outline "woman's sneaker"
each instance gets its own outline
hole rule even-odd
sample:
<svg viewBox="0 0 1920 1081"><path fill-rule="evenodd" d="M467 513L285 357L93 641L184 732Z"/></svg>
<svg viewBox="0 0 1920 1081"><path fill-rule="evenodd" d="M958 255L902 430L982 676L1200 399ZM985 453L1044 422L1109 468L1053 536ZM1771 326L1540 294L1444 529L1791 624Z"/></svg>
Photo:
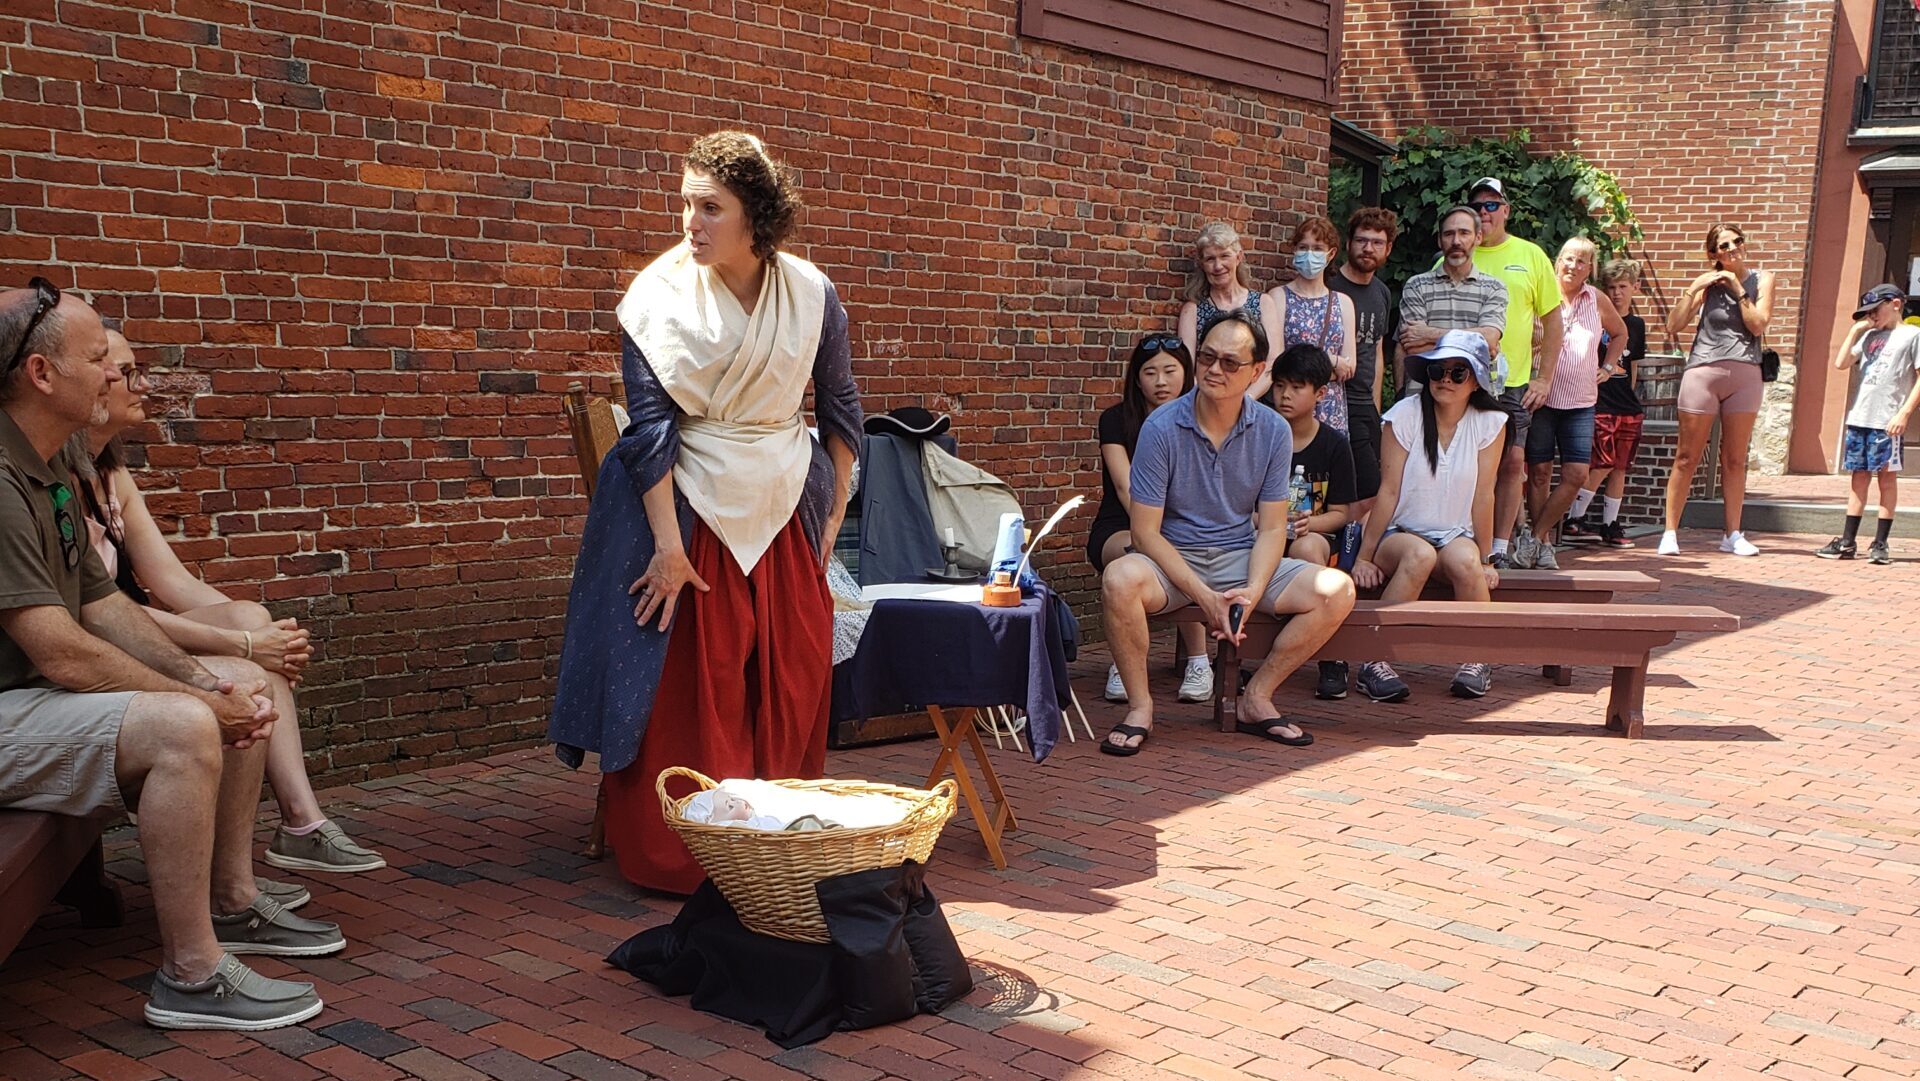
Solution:
<svg viewBox="0 0 1920 1081"><path fill-rule="evenodd" d="M1490 665L1475 663L1461 665L1449 689L1455 696L1469 698L1478 698L1487 694L1490 688Z"/></svg>
<svg viewBox="0 0 1920 1081"><path fill-rule="evenodd" d="M1853 542L1848 542L1839 537L1834 537L1825 545L1815 550L1814 555L1824 559L1851 560L1857 557L1857 545Z"/></svg>
<svg viewBox="0 0 1920 1081"><path fill-rule="evenodd" d="M1362 664L1356 682L1362 692L1375 701L1394 703L1406 700L1410 695L1410 688L1387 663L1375 661Z"/></svg>
<svg viewBox="0 0 1920 1081"><path fill-rule="evenodd" d="M1657 549L1657 554L1663 556L1680 554L1680 548L1676 531L1668 530L1663 533Z"/></svg>
<svg viewBox="0 0 1920 1081"><path fill-rule="evenodd" d="M1344 699L1348 693L1349 669L1347 662L1341 661L1323 661L1318 663L1318 677L1315 697L1324 700L1335 700Z"/></svg>
<svg viewBox="0 0 1920 1081"><path fill-rule="evenodd" d="M327 820L305 834L294 834L284 827L279 828L264 857L268 864L278 868L329 873L358 873L384 868L387 862L376 853L355 843L333 821Z"/></svg>
<svg viewBox="0 0 1920 1081"><path fill-rule="evenodd" d="M324 1006L311 983L276 980L258 975L229 953L208 979L194 983L178 982L162 972L156 974L144 1012L147 1023L166 1030L197 1029L261 1031L297 1024L318 1015Z"/></svg>
<svg viewBox="0 0 1920 1081"><path fill-rule="evenodd" d="M1742 532L1736 531L1724 536L1719 548L1720 552L1742 556L1757 556L1761 550L1745 538Z"/></svg>
<svg viewBox="0 0 1920 1081"><path fill-rule="evenodd" d="M1103 693L1105 701L1118 703L1127 701L1127 694L1116 665L1111 665Z"/></svg>
<svg viewBox="0 0 1920 1081"><path fill-rule="evenodd" d="M1892 563L1888 544L1876 542L1869 547L1869 563L1876 565L1888 565Z"/></svg>
<svg viewBox="0 0 1920 1081"><path fill-rule="evenodd" d="M1601 528L1601 540L1604 547L1614 549L1631 549L1635 547L1633 541L1626 536L1623 523L1617 520L1610 523L1604 523Z"/></svg>
<svg viewBox="0 0 1920 1081"><path fill-rule="evenodd" d="M1585 519L1568 517L1563 524L1561 531L1561 539L1568 543L1593 543L1603 539L1604 532L1590 526Z"/></svg>
<svg viewBox="0 0 1920 1081"><path fill-rule="evenodd" d="M1178 701L1191 703L1209 701L1213 696L1213 673L1210 662L1203 658L1190 658L1187 662L1177 694Z"/></svg>

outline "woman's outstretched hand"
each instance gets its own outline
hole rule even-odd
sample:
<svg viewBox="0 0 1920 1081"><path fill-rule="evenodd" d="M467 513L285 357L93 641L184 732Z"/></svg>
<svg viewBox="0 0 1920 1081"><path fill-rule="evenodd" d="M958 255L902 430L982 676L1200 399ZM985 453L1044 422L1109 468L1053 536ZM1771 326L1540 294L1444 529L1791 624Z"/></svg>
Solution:
<svg viewBox="0 0 1920 1081"><path fill-rule="evenodd" d="M665 551L657 550L643 575L630 586L628 595L639 597L634 611L636 624L645 627L657 612L659 616L658 628L663 632L669 630L683 587L689 584L701 592L708 592L711 588L695 571L683 550Z"/></svg>

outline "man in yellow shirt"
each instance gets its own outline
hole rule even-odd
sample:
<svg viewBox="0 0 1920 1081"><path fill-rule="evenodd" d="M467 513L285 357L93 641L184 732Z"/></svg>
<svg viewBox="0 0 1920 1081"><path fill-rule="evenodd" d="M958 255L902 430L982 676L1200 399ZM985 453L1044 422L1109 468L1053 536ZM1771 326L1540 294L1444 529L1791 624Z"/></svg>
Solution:
<svg viewBox="0 0 1920 1081"><path fill-rule="evenodd" d="M1506 388L1500 399L1509 414L1505 450L1496 491L1492 562L1497 567L1531 568L1538 562L1554 565L1550 547L1542 558L1540 545L1525 531L1510 547L1521 508L1525 473L1524 449L1533 411L1545 402L1561 343L1560 293L1552 261L1537 244L1506 232L1512 209L1500 178L1483 177L1471 187L1468 204L1479 213L1484 233L1472 256L1477 269L1503 282L1508 292L1505 329L1500 342ZM1537 319L1542 327L1536 362L1534 325Z"/></svg>

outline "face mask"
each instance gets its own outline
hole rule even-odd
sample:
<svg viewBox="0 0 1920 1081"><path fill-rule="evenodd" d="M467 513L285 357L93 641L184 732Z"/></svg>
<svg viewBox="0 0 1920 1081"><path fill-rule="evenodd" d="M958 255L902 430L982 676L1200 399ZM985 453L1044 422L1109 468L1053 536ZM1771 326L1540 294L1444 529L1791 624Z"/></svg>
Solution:
<svg viewBox="0 0 1920 1081"><path fill-rule="evenodd" d="M1310 278L1319 276L1328 267L1328 253L1316 251L1297 251L1293 257L1293 266L1300 275Z"/></svg>

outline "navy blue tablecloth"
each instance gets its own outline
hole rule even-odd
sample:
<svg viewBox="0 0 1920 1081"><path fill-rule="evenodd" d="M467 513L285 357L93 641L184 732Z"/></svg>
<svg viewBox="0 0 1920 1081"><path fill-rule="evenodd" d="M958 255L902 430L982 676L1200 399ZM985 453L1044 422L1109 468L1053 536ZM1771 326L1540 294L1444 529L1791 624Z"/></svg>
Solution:
<svg viewBox="0 0 1920 1081"><path fill-rule="evenodd" d="M1051 599L1044 588L1015 608L992 608L977 604L917 599L884 599L876 602L855 655L835 667L831 712L835 721L915 712L929 706L952 707L1014 705L1024 708L1028 719L1027 738L1035 761L1043 761L1055 745L1070 691L1064 635L1053 624Z"/></svg>

